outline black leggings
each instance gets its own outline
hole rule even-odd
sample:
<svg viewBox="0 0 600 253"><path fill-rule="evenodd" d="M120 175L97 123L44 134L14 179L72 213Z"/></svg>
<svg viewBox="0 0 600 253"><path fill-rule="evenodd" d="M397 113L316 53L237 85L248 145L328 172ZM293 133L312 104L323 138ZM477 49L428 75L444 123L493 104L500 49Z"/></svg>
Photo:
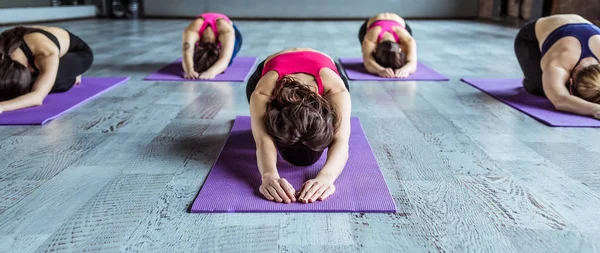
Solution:
<svg viewBox="0 0 600 253"><path fill-rule="evenodd" d="M264 59L257 67L255 71L250 77L247 84L246 91L248 101L250 101L250 98L256 87L261 77L265 62L265 60ZM339 65L339 64L336 63L336 67L339 74L340 72L340 76L344 83L345 87L349 90L350 90L347 78L346 78Z"/></svg>
<svg viewBox="0 0 600 253"><path fill-rule="evenodd" d="M65 92L72 88L76 80L76 77L81 75L89 69L93 62L93 53L90 47L81 39L77 36L69 32L70 42L70 46L67 53L62 57L60 58L58 71L55 83L51 91L53 93Z"/></svg>
<svg viewBox="0 0 600 253"><path fill-rule="evenodd" d="M540 96L545 96L543 88L541 62L542 57L535 31L535 27L537 20L532 20L524 25L516 36L514 47L515 53L524 74L523 86L526 91L532 94Z"/></svg>
<svg viewBox="0 0 600 253"><path fill-rule="evenodd" d="M362 46L362 44L366 35L368 29L367 28L367 24L369 19L367 19L361 26L359 31L358 38ZM409 25L408 22L405 21L406 26L405 28L409 33L412 37L412 30Z"/></svg>

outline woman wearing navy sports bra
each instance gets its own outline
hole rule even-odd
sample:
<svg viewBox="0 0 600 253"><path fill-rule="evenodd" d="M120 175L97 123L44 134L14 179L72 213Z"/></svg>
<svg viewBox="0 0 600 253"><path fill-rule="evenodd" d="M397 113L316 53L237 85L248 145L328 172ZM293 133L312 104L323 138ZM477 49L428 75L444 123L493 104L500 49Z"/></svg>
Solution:
<svg viewBox="0 0 600 253"><path fill-rule="evenodd" d="M46 96L51 93L68 91L73 85L81 83L81 75L91 67L93 60L93 53L89 46L77 36L61 28L53 27L37 26L33 27L17 27L0 33L0 112L15 110L42 104Z"/></svg>
<svg viewBox="0 0 600 253"><path fill-rule="evenodd" d="M393 13L380 13L364 22L359 31L359 40L362 46L363 60L366 70L370 73L383 77L392 78L396 77L405 78L417 71L417 52L416 43L412 36L412 30L403 18Z"/></svg>
<svg viewBox="0 0 600 253"><path fill-rule="evenodd" d="M595 117L600 120L600 64L597 56L600 55L600 29L583 18L577 15L555 15L528 22L520 31L515 40L515 51L524 75L523 86L529 93L541 96L546 96L558 110Z"/></svg>
<svg viewBox="0 0 600 253"><path fill-rule="evenodd" d="M258 168L262 176L262 184L259 189L266 199L279 202L290 203L299 200L305 203L323 200L335 192L334 182L343 170L348 157L350 129L350 117L351 105L347 82L329 56L309 48L295 48L282 51L270 56L259 65L247 84L247 97L249 101L252 123L252 132L256 143ZM306 166L314 164L321 156L326 147L328 149L326 163L316 177L304 183L297 196L295 190L285 179L280 178L276 167L278 150L284 160L298 166Z"/></svg>
<svg viewBox="0 0 600 253"><path fill-rule="evenodd" d="M183 33L183 61L184 77L190 79L211 79L226 70L238 53L242 45L242 36L240 32L230 19L225 15L217 13L206 13L201 15L189 24Z"/></svg>

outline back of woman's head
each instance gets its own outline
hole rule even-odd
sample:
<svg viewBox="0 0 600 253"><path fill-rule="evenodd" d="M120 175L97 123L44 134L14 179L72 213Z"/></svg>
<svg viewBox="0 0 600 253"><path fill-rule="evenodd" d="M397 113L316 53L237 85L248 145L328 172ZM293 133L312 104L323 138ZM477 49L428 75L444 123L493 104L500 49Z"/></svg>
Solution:
<svg viewBox="0 0 600 253"><path fill-rule="evenodd" d="M20 47L23 40L24 35L28 33L30 29L23 27L17 27L12 29L5 31L0 34L0 101L7 100L14 98L29 92L31 84L31 74L27 67L13 60L10 55L18 48Z"/></svg>
<svg viewBox="0 0 600 253"><path fill-rule="evenodd" d="M391 41L383 41L377 45L373 56L376 62L380 65L385 68L389 68L396 69L400 68L406 64L406 54L403 52L401 52L400 46L398 43Z"/></svg>
<svg viewBox="0 0 600 253"><path fill-rule="evenodd" d="M337 119L333 106L329 101L310 89L310 87L292 78L285 77L276 83L276 88L271 100L268 104L265 116L265 121L267 133L272 137L277 147L281 150L290 150L300 156L307 157L319 154L332 143L337 124ZM297 165L306 165L311 164L311 162L291 162ZM282 152L283 157L290 161L286 156ZM317 160L307 158L313 162Z"/></svg>
<svg viewBox="0 0 600 253"><path fill-rule="evenodd" d="M218 44L213 42L199 42L195 47L194 55L193 59L194 63L194 70L199 73L203 72L210 68L218 60L221 50L218 46Z"/></svg>
<svg viewBox="0 0 600 253"><path fill-rule="evenodd" d="M600 104L600 64L590 65L591 66L586 67L577 73L575 77L574 90L575 95L587 101Z"/></svg>

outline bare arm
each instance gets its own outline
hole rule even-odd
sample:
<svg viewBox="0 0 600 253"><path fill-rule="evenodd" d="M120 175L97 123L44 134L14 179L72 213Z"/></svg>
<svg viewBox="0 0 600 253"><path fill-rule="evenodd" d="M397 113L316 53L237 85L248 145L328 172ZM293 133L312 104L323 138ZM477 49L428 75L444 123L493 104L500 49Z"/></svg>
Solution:
<svg viewBox="0 0 600 253"><path fill-rule="evenodd" d="M226 29L220 30L219 36L219 40L221 44L221 52L217 61L206 71L214 75L220 74L226 70L232 57L235 45L235 33L231 27Z"/></svg>
<svg viewBox="0 0 600 253"><path fill-rule="evenodd" d="M342 80L333 71L327 70L331 72L326 75L321 75L324 83L334 83L333 89L328 92L327 97L335 108L339 124L334 136L333 142L330 144L325 164L321 170L315 178L307 181L303 186L298 199L305 203L311 203L317 200L323 200L327 198L335 192L335 187L334 182L342 172L347 162L349 154L350 123L351 107L351 101L349 93L345 87Z"/></svg>
<svg viewBox="0 0 600 253"><path fill-rule="evenodd" d="M48 52L36 57L36 65L39 66L40 73L37 79L34 83L31 92L13 99L1 102L0 103L0 111L10 111L29 107L42 105L43 101L50 92L53 87L55 82L59 64L59 55L58 48L48 50L50 51Z"/></svg>
<svg viewBox="0 0 600 253"><path fill-rule="evenodd" d="M264 123L264 117L266 110L267 104L270 100L269 96L256 91L251 95L250 102L251 126L257 150L256 152L258 169L263 179L270 177L279 177L279 175L276 167L277 155L277 150L271 137L267 134ZM264 80L263 78L259 83Z"/></svg>
<svg viewBox="0 0 600 253"><path fill-rule="evenodd" d="M416 41L412 38L408 32L404 30L400 33L401 35L401 39L405 44L406 42L406 51L407 61L405 65L396 71L399 73L400 72L404 72L409 75L415 73L417 69L417 48ZM403 75L400 76L403 77Z"/></svg>
<svg viewBox="0 0 600 253"><path fill-rule="evenodd" d="M334 181L338 178L345 166L348 159L349 146L350 130L351 102L348 90L335 93L328 96L336 111L339 121L339 125L334 137L333 141L328 150L327 160L321 171L319 172L317 177L324 177Z"/></svg>
<svg viewBox="0 0 600 253"><path fill-rule="evenodd" d="M378 64L375 60L373 54L377 45L376 43L365 39L362 45L363 62L366 69L369 73L377 75L385 69L385 68Z"/></svg>
<svg viewBox="0 0 600 253"><path fill-rule="evenodd" d="M571 95L566 88L565 85L569 79L569 73L564 68L556 66L551 66L544 70L542 78L545 93L548 98L558 110L588 116L595 116L600 110L600 105L586 101L578 97Z"/></svg>
<svg viewBox="0 0 600 253"><path fill-rule="evenodd" d="M295 194L295 190L289 182L285 179L280 177L276 167L277 157L277 149L272 139L265 130L264 117L266 110L267 104L270 100L270 90L272 90L273 86L277 79L277 74L271 73L267 73L259 82L256 89L251 96L250 101L251 125L252 133L255 140L257 150L256 151L258 168L261 175L262 182L259 188L260 193L268 199L272 201L290 203L296 201Z"/></svg>
<svg viewBox="0 0 600 253"><path fill-rule="evenodd" d="M196 20L190 24L184 31L182 35L182 66L185 72L186 78L196 78L197 74L193 68L193 62L194 46L200 38L198 32L203 21L201 20Z"/></svg>

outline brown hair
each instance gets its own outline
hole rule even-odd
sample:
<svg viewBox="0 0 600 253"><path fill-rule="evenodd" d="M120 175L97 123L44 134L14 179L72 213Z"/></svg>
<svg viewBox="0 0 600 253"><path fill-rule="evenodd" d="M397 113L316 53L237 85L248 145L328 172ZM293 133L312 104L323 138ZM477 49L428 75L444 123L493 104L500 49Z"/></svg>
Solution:
<svg viewBox="0 0 600 253"><path fill-rule="evenodd" d="M375 52L373 52L373 56L376 62L380 65L385 68L389 68L396 69L400 68L406 64L406 54L400 51L400 46L398 43L391 41L383 41L376 46Z"/></svg>
<svg viewBox="0 0 600 253"><path fill-rule="evenodd" d="M332 142L337 125L337 119L335 111L330 101L316 93L308 86L295 79L288 77L284 77L276 83L276 88L271 100L267 105L265 117L266 131L273 139L283 158L294 165L303 166L312 164L318 160L324 149L328 147Z"/></svg>
<svg viewBox="0 0 600 253"><path fill-rule="evenodd" d="M575 79L574 87L574 91L575 95L587 101L594 103L600 103L600 64L595 64L584 68L576 74Z"/></svg>
<svg viewBox="0 0 600 253"><path fill-rule="evenodd" d="M194 52L194 70L199 73L203 72L210 68L218 60L221 50L216 43L212 42L201 42L196 44Z"/></svg>
<svg viewBox="0 0 600 253"><path fill-rule="evenodd" d="M0 33L0 101L8 100L25 94L30 91L31 85L31 74L27 67L13 60L10 56L16 49L20 47L23 42L23 37L30 32L30 29L23 27L17 27Z"/></svg>

